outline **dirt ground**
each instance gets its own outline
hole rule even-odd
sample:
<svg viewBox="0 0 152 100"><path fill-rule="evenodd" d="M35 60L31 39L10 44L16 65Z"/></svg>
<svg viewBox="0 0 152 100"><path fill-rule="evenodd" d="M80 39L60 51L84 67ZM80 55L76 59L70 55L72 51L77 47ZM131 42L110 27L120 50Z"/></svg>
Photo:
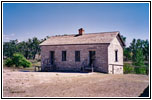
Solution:
<svg viewBox="0 0 152 100"><path fill-rule="evenodd" d="M22 72L17 70L13 70L8 68L4 68L3 71L3 97L138 97L144 90L148 85L149 83L148 76L144 75L127 74L123 75L114 75L98 73L73 73L53 72Z"/></svg>

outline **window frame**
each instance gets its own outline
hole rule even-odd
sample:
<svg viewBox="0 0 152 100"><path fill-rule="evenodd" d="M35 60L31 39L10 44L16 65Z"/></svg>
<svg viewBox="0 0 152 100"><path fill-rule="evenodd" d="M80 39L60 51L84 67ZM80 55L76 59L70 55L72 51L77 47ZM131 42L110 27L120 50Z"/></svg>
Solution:
<svg viewBox="0 0 152 100"><path fill-rule="evenodd" d="M67 61L67 52L66 51L62 51L62 61Z"/></svg>
<svg viewBox="0 0 152 100"><path fill-rule="evenodd" d="M118 62L118 50L115 50L115 62Z"/></svg>
<svg viewBox="0 0 152 100"><path fill-rule="evenodd" d="M80 62L81 60L80 55L80 51L76 50L78 51L75 51L75 62Z"/></svg>

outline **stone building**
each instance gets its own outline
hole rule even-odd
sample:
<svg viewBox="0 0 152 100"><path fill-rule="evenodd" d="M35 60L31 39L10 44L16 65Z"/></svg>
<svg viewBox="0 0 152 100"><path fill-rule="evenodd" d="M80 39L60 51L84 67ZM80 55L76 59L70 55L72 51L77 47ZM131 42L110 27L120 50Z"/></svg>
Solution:
<svg viewBox="0 0 152 100"><path fill-rule="evenodd" d="M53 36L44 41L44 42L40 44L41 50L41 69L42 71L46 71L50 70L51 71L55 70L64 71L85 71L89 70L94 71L106 73L117 74L122 74L123 72L123 48L125 45L123 41L120 36L120 32L110 32L90 33L85 33L85 32L82 28L78 30L78 34L72 35L63 35Z"/></svg>

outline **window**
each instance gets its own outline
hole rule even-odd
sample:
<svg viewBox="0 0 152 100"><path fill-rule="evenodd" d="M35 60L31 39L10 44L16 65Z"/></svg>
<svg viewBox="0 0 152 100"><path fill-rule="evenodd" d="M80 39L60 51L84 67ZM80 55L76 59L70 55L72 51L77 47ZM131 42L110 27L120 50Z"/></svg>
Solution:
<svg viewBox="0 0 152 100"><path fill-rule="evenodd" d="M115 53L115 61L118 62L118 50L116 50Z"/></svg>
<svg viewBox="0 0 152 100"><path fill-rule="evenodd" d="M80 61L80 51L75 51L75 61L78 62Z"/></svg>
<svg viewBox="0 0 152 100"><path fill-rule="evenodd" d="M62 61L66 61L66 51L62 51Z"/></svg>

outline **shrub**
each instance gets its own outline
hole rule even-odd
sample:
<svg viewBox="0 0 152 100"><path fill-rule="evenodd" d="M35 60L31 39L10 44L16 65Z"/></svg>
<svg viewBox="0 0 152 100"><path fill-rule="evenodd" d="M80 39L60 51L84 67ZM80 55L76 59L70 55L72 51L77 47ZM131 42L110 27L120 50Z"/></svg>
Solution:
<svg viewBox="0 0 152 100"><path fill-rule="evenodd" d="M134 71L135 71L136 74L147 74L147 68L145 67L135 67Z"/></svg>
<svg viewBox="0 0 152 100"><path fill-rule="evenodd" d="M123 70L125 74L132 73L134 73L134 67L130 64L124 64Z"/></svg>
<svg viewBox="0 0 152 100"><path fill-rule="evenodd" d="M13 63L12 59L8 58L7 58L4 64L9 67L13 65Z"/></svg>
<svg viewBox="0 0 152 100"><path fill-rule="evenodd" d="M24 68L27 67L31 67L32 63L29 61L25 59L23 59L22 62L22 64L21 64Z"/></svg>
<svg viewBox="0 0 152 100"><path fill-rule="evenodd" d="M16 53L14 54L13 55L12 59L8 58L5 63L6 66L10 66L15 65L16 67L23 66L25 68L26 67L30 67L32 65L31 62L26 59L22 54Z"/></svg>
<svg viewBox="0 0 152 100"><path fill-rule="evenodd" d="M16 53L14 54L13 55L12 60L14 65L17 67L22 66L22 62L24 61L21 61L25 58L24 57L22 54Z"/></svg>

